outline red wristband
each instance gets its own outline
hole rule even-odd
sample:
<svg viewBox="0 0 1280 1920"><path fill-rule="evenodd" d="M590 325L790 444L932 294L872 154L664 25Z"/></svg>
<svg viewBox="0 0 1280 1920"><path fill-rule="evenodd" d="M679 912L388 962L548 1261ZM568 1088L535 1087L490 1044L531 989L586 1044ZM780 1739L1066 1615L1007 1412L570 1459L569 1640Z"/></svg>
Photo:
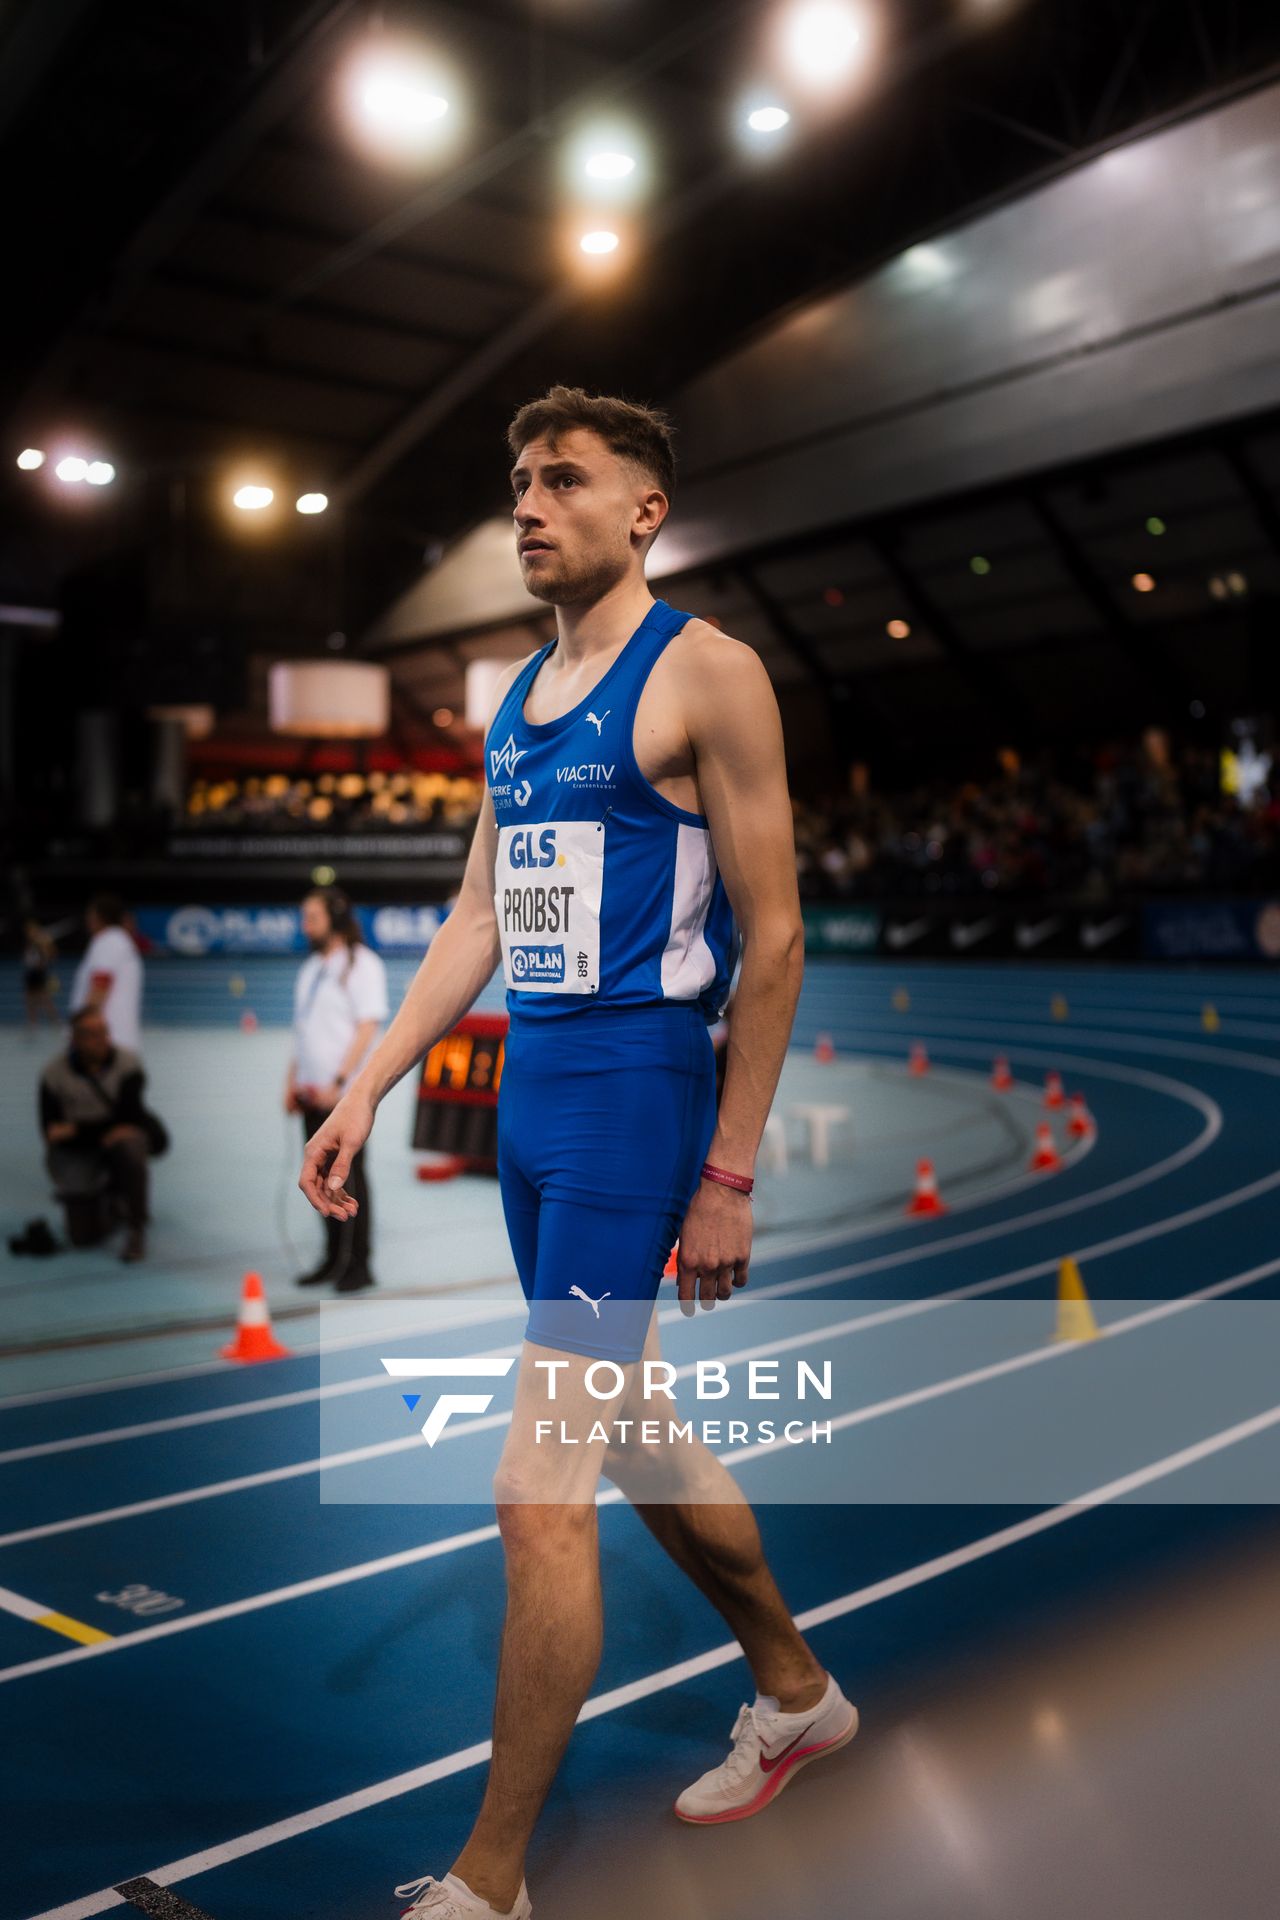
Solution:
<svg viewBox="0 0 1280 1920"><path fill-rule="evenodd" d="M706 1162L701 1169L702 1177L717 1183L725 1185L750 1196L754 1186L754 1178L716 1167Z"/></svg>

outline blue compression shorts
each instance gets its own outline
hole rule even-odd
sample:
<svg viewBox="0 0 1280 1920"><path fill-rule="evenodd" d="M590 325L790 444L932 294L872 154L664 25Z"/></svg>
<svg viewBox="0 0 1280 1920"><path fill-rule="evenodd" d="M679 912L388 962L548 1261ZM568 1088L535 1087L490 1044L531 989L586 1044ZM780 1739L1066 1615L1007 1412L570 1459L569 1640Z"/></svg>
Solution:
<svg viewBox="0 0 1280 1920"><path fill-rule="evenodd" d="M716 1125L715 1056L709 1029L696 1003L659 1006L599 1007L563 1019L526 1021L512 1013L498 1104L498 1174L506 1224L523 1290L531 1306L526 1338L536 1343L626 1364L640 1357L664 1267L698 1183ZM608 1293L607 1310L598 1318L592 1304ZM576 1285L589 1299L569 1293Z"/></svg>

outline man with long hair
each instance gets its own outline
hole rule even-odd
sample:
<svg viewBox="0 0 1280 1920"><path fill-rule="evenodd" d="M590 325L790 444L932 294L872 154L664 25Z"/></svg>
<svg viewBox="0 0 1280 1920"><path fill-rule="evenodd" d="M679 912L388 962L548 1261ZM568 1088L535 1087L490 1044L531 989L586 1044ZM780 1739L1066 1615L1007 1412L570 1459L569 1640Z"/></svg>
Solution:
<svg viewBox="0 0 1280 1920"><path fill-rule="evenodd" d="M294 1002L294 1050L289 1063L284 1096L285 1112L300 1114L307 1140L323 1128L349 1083L368 1058L388 1011L386 971L382 958L365 943L354 908L342 889L332 886L313 889L301 903L301 929L311 951L296 976ZM326 1250L317 1267L297 1277L298 1286L332 1284L339 1293L358 1292L375 1284L370 1267L371 1208L363 1148L353 1156L348 1172L349 1189L357 1204L353 1217L345 1221L333 1214L325 1218Z"/></svg>
<svg viewBox="0 0 1280 1920"><path fill-rule="evenodd" d="M505 1216L530 1313L511 1423L495 1485L508 1580L489 1775L479 1818L450 1872L397 1888L429 1920L528 1919L525 1850L600 1658L602 1626L595 1493L601 1471L626 1493L662 1547L721 1612L741 1644L759 1691L737 1716L728 1757L679 1794L676 1813L707 1825L759 1813L799 1767L852 1739L858 1715L797 1630L765 1560L755 1519L722 1464L695 1443L681 1467L687 1498L657 1497L667 1464L642 1447L530 1444L530 1416L552 1365L559 1430L581 1442L599 1410L584 1381L591 1360L607 1355L625 1371L624 1416L658 1347L654 1303L669 1248L679 1239L677 1293L688 1311L726 1299L749 1278L752 1170L790 1033L803 970L803 939L780 717L767 672L752 649L649 593L643 563L668 513L675 478L670 425L657 411L559 386L519 410L509 429L515 532L526 588L556 610L557 638L511 668L499 685L485 743L486 796L457 906L432 944L387 1035L309 1147L299 1184L326 1217L353 1214L347 1175L385 1093L464 1012L503 961L510 1023L499 1105L499 1173ZM726 1004L739 944L742 952L719 1112L709 1027Z"/></svg>

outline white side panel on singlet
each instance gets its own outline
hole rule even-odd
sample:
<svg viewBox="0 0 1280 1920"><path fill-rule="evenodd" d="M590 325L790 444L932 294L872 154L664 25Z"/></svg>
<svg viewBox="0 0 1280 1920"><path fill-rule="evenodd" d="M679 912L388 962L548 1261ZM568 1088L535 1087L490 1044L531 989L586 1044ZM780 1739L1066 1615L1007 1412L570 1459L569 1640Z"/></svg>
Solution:
<svg viewBox="0 0 1280 1920"><path fill-rule="evenodd" d="M677 827L671 926L661 958L661 984L665 999L693 999L716 978L716 962L704 935L717 871L710 830L681 822Z"/></svg>

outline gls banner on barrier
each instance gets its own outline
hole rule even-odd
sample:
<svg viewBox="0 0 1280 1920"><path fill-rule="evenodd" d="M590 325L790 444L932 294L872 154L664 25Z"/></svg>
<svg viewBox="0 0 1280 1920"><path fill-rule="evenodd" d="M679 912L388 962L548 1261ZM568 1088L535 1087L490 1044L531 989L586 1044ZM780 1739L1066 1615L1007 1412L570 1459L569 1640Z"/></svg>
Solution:
<svg viewBox="0 0 1280 1920"><path fill-rule="evenodd" d="M309 950L301 931L299 907L285 904L221 905L190 904L179 907L149 906L138 908L135 917L139 932L154 947L179 956L301 954ZM355 909L364 937L371 947L382 953L424 953L446 916L443 908L395 904Z"/></svg>

